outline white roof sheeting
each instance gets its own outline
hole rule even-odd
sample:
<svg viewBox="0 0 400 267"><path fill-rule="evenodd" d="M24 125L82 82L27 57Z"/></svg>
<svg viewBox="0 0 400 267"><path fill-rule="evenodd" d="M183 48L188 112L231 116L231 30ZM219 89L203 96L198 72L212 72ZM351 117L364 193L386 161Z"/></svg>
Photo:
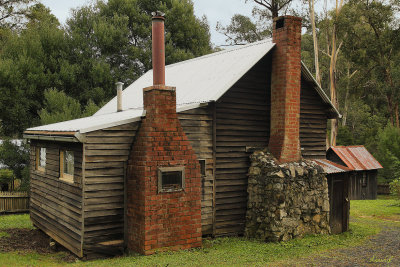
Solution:
<svg viewBox="0 0 400 267"><path fill-rule="evenodd" d="M118 112L102 115L95 115L88 117L67 121L46 125L27 129L27 131L39 131L62 132L76 132L85 133L115 126L121 125L132 122L140 120L144 113L143 109L132 109L126 111Z"/></svg>
<svg viewBox="0 0 400 267"><path fill-rule="evenodd" d="M177 63L166 66L166 85L176 87L177 103L177 112L195 108L204 103L216 101L238 81L248 71L275 46L271 39L266 39L261 41L242 46L235 47L230 49ZM153 83L153 74L151 69L123 91L122 96L122 102L123 112L116 112L117 107L116 96L92 116L84 118L41 126L27 129L27 131L70 132L86 133L92 131L120 125L135 121L139 121L144 114L143 107L143 88L150 87ZM333 106L328 98L319 86L315 86L316 89L324 101L332 107L335 113L337 111ZM316 82L303 63L302 66L302 74L312 82Z"/></svg>
<svg viewBox="0 0 400 267"><path fill-rule="evenodd" d="M166 66L166 85L176 87L177 101L177 106L185 106L189 104L213 102L217 100L230 88L252 67L275 46L271 39L268 39L243 46L240 46L189 60ZM123 101L123 110L143 107L143 88L153 85L153 74L151 69L123 91L122 97ZM106 114L115 112L117 107L116 97L115 97L99 110L95 115Z"/></svg>

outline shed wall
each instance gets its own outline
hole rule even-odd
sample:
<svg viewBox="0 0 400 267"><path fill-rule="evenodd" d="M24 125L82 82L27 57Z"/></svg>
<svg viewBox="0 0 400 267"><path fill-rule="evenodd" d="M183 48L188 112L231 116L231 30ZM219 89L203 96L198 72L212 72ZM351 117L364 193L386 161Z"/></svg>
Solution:
<svg viewBox="0 0 400 267"><path fill-rule="evenodd" d="M202 235L208 235L213 234L214 196L214 168L213 139L213 110L211 106L207 106L178 113L178 117L185 133L189 140L191 145L195 152L198 160L205 160L206 164L206 175L202 177L202 198L201 202L202 208L201 214L202 218Z"/></svg>
<svg viewBox="0 0 400 267"><path fill-rule="evenodd" d="M246 152L246 148L254 147L263 148L267 147L269 138L270 106L270 57L266 56L258 63L233 86L216 104L216 202L215 235L220 235L243 234L244 230L247 201L247 188L248 180L247 175L250 164L249 157L250 153Z"/></svg>
<svg viewBox="0 0 400 267"><path fill-rule="evenodd" d="M377 198L377 170L368 170L366 171L359 171L353 172L350 176L350 199L352 200L375 199ZM365 172L366 178L366 184L363 184L363 176Z"/></svg>
<svg viewBox="0 0 400 267"><path fill-rule="evenodd" d="M126 169L126 163L128 159L131 147L140 123L136 122L128 124L87 133L84 148L84 156L85 160L84 164L85 172L83 201L84 205L84 241L83 246L85 254L96 253L103 253L116 254L112 247L104 247L107 242L114 241L120 246L114 246L114 249L121 249L124 238L124 189Z"/></svg>
<svg viewBox="0 0 400 267"><path fill-rule="evenodd" d="M82 256L81 244L82 228L82 144L74 143L56 143L31 140L30 161L30 174L31 178L30 189L30 214L33 224L45 232L51 237L77 255ZM59 179L60 175L60 149L65 149L74 151L74 183L70 184ZM44 172L35 169L36 165L36 159L35 152L37 147L46 147L46 166Z"/></svg>
<svg viewBox="0 0 400 267"><path fill-rule="evenodd" d="M327 124L326 105L322 102L321 98L312 86L314 86L303 80L302 79L301 88L301 94L300 99L301 103L300 108L300 144L303 158L320 159L326 159L326 142Z"/></svg>

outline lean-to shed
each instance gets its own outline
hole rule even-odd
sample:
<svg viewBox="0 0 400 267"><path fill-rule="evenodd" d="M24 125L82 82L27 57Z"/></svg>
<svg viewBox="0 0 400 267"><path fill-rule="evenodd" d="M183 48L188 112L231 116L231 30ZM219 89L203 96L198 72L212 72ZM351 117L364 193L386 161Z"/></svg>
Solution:
<svg viewBox="0 0 400 267"><path fill-rule="evenodd" d="M274 56L278 47L284 48L289 42L282 37L274 43L269 39L170 65L165 67L165 84L176 86L168 87L161 83L153 83L153 78L161 74L150 70L122 92L122 111L117 112L117 96L91 117L32 128L25 131L25 137L31 141L31 218L34 224L80 257L100 253L114 253L125 245L132 249L148 255L161 248L186 248L198 246L202 235L222 236L243 234L247 203L247 174L249 166L249 153L256 148L265 148L274 141L270 137L272 107L271 85L283 76L290 77L291 73L285 70L286 62L277 62ZM300 59L300 43L296 43L299 79L292 82L298 85L296 106L299 110L294 117L298 120L298 149L304 158L325 159L325 142L327 119L336 118L339 114ZM288 36L300 36L300 30L293 32L293 23L301 23L297 17L281 17L277 29ZM153 37L157 34L158 23L164 19L156 16L153 22L156 27ZM272 72L274 66L278 66L282 72Z"/></svg>
<svg viewBox="0 0 400 267"><path fill-rule="evenodd" d="M364 146L360 145L358 146L339 146L331 147L327 152L327 158L336 163L347 167L352 171L349 177L349 183L350 189L349 196L351 200L370 199L377 199L377 178L378 170L382 168L380 164L368 151Z"/></svg>
<svg viewBox="0 0 400 267"><path fill-rule="evenodd" d="M349 228L350 204L349 193L349 180L351 169L341 165L333 162L326 159L315 159L314 161L323 168L326 174L328 185L329 196L330 206L330 226L332 234L338 234L347 231Z"/></svg>

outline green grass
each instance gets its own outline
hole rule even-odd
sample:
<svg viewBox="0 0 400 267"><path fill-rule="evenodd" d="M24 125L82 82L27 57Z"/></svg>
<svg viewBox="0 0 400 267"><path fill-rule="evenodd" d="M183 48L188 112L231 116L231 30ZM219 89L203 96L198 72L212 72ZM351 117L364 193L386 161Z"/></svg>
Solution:
<svg viewBox="0 0 400 267"><path fill-rule="evenodd" d="M352 224L352 231L338 235L308 236L302 239L292 240L288 242L274 243L267 243L254 240L247 240L243 238L220 238L213 240L204 242L204 248L196 250L171 253L162 253L150 256L123 257L115 259L87 262L81 262L75 265L82 266L108 266L112 265L121 266L208 266L219 266L223 265L232 266L264 266L272 262L306 256L322 251L337 248L357 245L363 242L366 237L377 233L380 229L371 227L366 227L361 224Z"/></svg>
<svg viewBox="0 0 400 267"><path fill-rule="evenodd" d="M6 232L0 231L0 238L5 237L9 237L10 235Z"/></svg>
<svg viewBox="0 0 400 267"><path fill-rule="evenodd" d="M350 214L352 217L378 219L383 220L400 221L400 209L399 200L392 198L379 198L376 200L351 200L351 205Z"/></svg>
<svg viewBox="0 0 400 267"><path fill-rule="evenodd" d="M19 228L24 228L33 229L33 226L29 218L29 214L24 214L20 215L1 215L0 218L0 229Z"/></svg>
<svg viewBox="0 0 400 267"><path fill-rule="evenodd" d="M264 266L274 262L280 262L313 255L334 249L360 245L370 236L378 233L386 222L382 219L400 220L400 208L392 205L397 202L393 199L368 201L351 201L351 214L356 220L350 224L350 231L339 235L330 235L308 236L302 239L292 240L288 242L274 243L266 243L255 240L247 240L243 238L219 238L212 240L205 240L203 248L186 251L161 253L150 256L143 256L135 255L110 259L73 263L72 266L180 266ZM0 253L0 266L61 266L66 264L62 262L63 253L48 255L41 255L33 253ZM0 229L4 229L4 225L9 225L5 228L31 228L28 215L14 215L6 219L0 217Z"/></svg>

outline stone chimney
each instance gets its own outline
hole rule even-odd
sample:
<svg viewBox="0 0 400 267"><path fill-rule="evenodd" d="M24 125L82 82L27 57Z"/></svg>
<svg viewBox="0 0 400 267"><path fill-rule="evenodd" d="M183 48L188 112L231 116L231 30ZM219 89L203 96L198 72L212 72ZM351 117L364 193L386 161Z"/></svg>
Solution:
<svg viewBox="0 0 400 267"><path fill-rule="evenodd" d="M277 159L280 163L299 161L301 158L299 134L300 118L300 99L301 77L301 18L290 16L279 17L274 19L273 30L273 42L276 43L272 58L271 89L271 124L269 146L269 150Z"/></svg>
<svg viewBox="0 0 400 267"><path fill-rule="evenodd" d="M127 246L130 251L135 251L147 255L157 251L185 249L200 247L202 243L201 220L201 182L200 167L196 156L182 128L176 112L176 92L174 87L165 86L164 18L160 12L155 12L153 16L153 85L143 89L144 105L146 112L146 117L142 119L141 125L136 135L136 139L133 145L128 164L127 177Z"/></svg>

